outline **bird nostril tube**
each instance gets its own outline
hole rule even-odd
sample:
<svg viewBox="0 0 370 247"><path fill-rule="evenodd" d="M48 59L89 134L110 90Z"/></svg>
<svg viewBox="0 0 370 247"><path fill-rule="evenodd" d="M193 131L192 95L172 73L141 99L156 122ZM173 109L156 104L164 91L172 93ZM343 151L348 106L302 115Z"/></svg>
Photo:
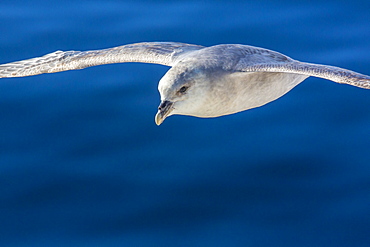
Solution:
<svg viewBox="0 0 370 247"><path fill-rule="evenodd" d="M165 100L167 101L162 101L158 108L159 111L161 111L167 108L168 108L169 104L170 106L170 101Z"/></svg>

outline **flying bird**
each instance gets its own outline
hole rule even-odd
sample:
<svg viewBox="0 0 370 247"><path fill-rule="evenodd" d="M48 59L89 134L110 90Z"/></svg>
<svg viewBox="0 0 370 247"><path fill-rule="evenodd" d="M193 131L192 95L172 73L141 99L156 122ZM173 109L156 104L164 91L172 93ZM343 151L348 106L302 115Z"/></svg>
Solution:
<svg viewBox="0 0 370 247"><path fill-rule="evenodd" d="M370 76L365 75L337 67L301 62L280 53L266 49L247 45L233 44L224 44L207 47L196 45L173 42L147 42L125 45L107 49L87 51L58 51L39 57L0 65L0 78L29 76L33 75L80 69L98 65L131 62L151 63L165 65L171 67L158 83L161 100L155 119L156 124L160 125L169 115L186 115L206 118L222 116L239 112L264 105L281 97L301 82L310 76L327 79L338 83L347 84L366 89L370 89Z"/></svg>

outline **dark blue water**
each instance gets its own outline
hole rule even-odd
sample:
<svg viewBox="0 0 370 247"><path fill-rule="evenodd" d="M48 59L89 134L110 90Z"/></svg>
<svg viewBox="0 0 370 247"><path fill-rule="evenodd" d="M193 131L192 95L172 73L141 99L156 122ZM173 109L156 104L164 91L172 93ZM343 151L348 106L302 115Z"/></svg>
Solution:
<svg viewBox="0 0 370 247"><path fill-rule="evenodd" d="M153 120L159 101L157 83L168 68L160 65L138 64L119 64L89 68L84 70L13 79L0 79L0 246L345 246L370 246L370 91L311 77L279 100L260 108L216 119L203 119L181 116L170 117L158 128ZM100 0L28 1L0 0L0 63L29 58L58 50L85 50L105 48L139 41L174 41L208 45L223 43L242 43L273 49L300 60L335 65L370 75L370 1L339 1L335 0L319 1L128 1Z"/></svg>

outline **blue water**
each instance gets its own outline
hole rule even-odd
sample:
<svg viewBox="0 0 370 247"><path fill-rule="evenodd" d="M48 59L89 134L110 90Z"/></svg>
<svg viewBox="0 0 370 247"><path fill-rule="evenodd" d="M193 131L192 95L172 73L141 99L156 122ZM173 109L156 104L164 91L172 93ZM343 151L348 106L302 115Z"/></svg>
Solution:
<svg viewBox="0 0 370 247"><path fill-rule="evenodd" d="M159 101L157 83L168 68L160 65L138 64L116 64L54 74L22 78L0 79L0 246L285 246L370 246L370 91L315 78L309 78L281 99L260 108L221 118L205 119L173 115L158 128L153 120ZM339 1L335 0L287 1L172 1L54 0L0 0L0 63L35 57L57 50L85 50L105 48L141 41L175 41L206 45L225 43L241 43L273 49L300 60L339 66L370 75L370 1Z"/></svg>

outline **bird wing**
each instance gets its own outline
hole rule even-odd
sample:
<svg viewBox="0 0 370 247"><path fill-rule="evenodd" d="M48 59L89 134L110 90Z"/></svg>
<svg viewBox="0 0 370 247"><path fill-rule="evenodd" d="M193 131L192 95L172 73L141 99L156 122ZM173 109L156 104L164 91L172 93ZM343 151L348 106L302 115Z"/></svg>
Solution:
<svg viewBox="0 0 370 247"><path fill-rule="evenodd" d="M370 89L370 76L365 75L349 70L343 69L338 67L323 65L301 62L292 59L280 53L260 48L252 49L252 52L246 52L236 65L234 69L237 71L246 72L278 72L298 74L317 77L327 79L338 83L347 84L361 88ZM262 59L255 59L261 56L265 57L263 62Z"/></svg>
<svg viewBox="0 0 370 247"><path fill-rule="evenodd" d="M178 57L188 52L204 48L203 46L180 43L172 42L148 42L142 43L130 44L107 49L87 51L57 51L40 57L9 63L0 65L0 78L11 77L19 77L35 75L45 73L52 73L69 70L83 69L84 68L99 65L116 63L135 62L160 64L168 66L172 66Z"/></svg>

